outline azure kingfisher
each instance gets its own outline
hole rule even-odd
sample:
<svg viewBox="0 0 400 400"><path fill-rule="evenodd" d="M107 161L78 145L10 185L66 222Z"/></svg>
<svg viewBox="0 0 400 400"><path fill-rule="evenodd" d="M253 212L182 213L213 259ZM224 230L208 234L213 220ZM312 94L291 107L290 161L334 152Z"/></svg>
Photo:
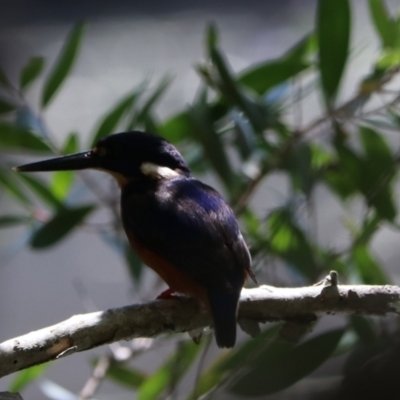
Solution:
<svg viewBox="0 0 400 400"><path fill-rule="evenodd" d="M251 269L251 257L232 210L216 190L192 177L189 167L177 149L165 139L153 134L137 131L109 135L102 139L89 151L38 162L17 167L15 171L26 172L95 169L110 173L116 180L121 190L121 215L123 226L130 244L141 260L158 274L168 284L169 289L159 296L165 297L173 293L180 293L196 298L211 312L218 347L232 348L236 340L236 320L240 294L248 275L256 282L255 276Z"/></svg>

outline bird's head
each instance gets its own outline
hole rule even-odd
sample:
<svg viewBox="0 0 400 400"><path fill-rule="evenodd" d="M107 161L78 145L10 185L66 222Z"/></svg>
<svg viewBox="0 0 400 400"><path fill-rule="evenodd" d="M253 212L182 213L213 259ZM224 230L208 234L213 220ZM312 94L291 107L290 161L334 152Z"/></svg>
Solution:
<svg viewBox="0 0 400 400"><path fill-rule="evenodd" d="M111 135L102 139L89 151L38 162L16 167L15 170L22 172L55 171L92 169L102 170L109 173L115 177L121 187L131 181L147 179L168 179L179 176L190 176L190 171L182 156L174 146L164 139L155 135L138 131L133 131Z"/></svg>

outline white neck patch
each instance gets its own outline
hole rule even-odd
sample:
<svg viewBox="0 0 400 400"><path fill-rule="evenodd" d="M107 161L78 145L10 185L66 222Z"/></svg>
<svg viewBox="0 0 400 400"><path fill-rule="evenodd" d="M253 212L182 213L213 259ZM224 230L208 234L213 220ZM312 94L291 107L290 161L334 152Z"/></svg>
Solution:
<svg viewBox="0 0 400 400"><path fill-rule="evenodd" d="M167 179L171 179L177 177L181 175L180 173L167 167L148 162L145 162L141 164L140 169L143 174L150 177L154 179L160 179L162 178Z"/></svg>

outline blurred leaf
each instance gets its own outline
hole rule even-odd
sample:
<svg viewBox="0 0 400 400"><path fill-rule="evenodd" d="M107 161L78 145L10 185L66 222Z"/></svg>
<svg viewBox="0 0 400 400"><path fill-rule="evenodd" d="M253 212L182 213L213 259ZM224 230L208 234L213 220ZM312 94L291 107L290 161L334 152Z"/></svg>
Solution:
<svg viewBox="0 0 400 400"><path fill-rule="evenodd" d="M115 382L123 385L129 388L133 389L137 389L146 380L146 376L143 373L125 365L114 363L112 363L107 371L107 377Z"/></svg>
<svg viewBox="0 0 400 400"><path fill-rule="evenodd" d="M18 200L25 206L30 206L30 202L23 191L20 189L18 185L16 185L14 179L10 179L8 173L7 175L4 171L0 170L0 184L4 186L6 190L7 191Z"/></svg>
<svg viewBox="0 0 400 400"><path fill-rule="evenodd" d="M132 249L128 242L127 244L126 242L125 251L125 259L129 269L129 271L134 283L138 283L141 277L143 269L143 265L141 260Z"/></svg>
<svg viewBox="0 0 400 400"><path fill-rule="evenodd" d="M367 245L371 240L374 234L377 232L381 225L381 219L375 214L372 215L372 216L365 219L359 233L358 234L355 241L356 244Z"/></svg>
<svg viewBox="0 0 400 400"><path fill-rule="evenodd" d="M387 48L394 48L398 44L399 36L399 31L397 26L396 21L391 18L386 8L384 0L369 0L369 8L374 25L376 30L379 35L382 42L382 47Z"/></svg>
<svg viewBox="0 0 400 400"><path fill-rule="evenodd" d="M41 249L53 245L62 239L67 235L78 225L84 220L87 215L95 209L95 205L88 205L79 207L59 210L53 217L52 219L40 227L33 235L30 243L32 248L37 249Z"/></svg>
<svg viewBox="0 0 400 400"><path fill-rule="evenodd" d="M75 173L74 171L57 171L52 174L51 191L57 199L62 200L66 198L74 181ZM78 141L78 135L75 133L71 133L67 138L60 152L65 155L78 152L79 148Z"/></svg>
<svg viewBox="0 0 400 400"><path fill-rule="evenodd" d="M205 101L199 99L189 112L192 124L192 128L191 133L194 137L203 147L204 153L219 176L223 183L228 189L232 189L237 184L237 180L231 166L220 136L216 132L214 126L214 121L209 107Z"/></svg>
<svg viewBox="0 0 400 400"><path fill-rule="evenodd" d="M146 123L147 120L152 111L152 110L155 105L161 98L170 84L172 79L166 75L161 81L139 111L135 113L135 114L128 126L128 130L132 130L136 125L142 123Z"/></svg>
<svg viewBox="0 0 400 400"><path fill-rule="evenodd" d="M9 392L19 392L32 382L38 379L46 370L51 364L47 362L46 364L42 364L31 367L21 371L15 377L10 384L8 388Z"/></svg>
<svg viewBox="0 0 400 400"><path fill-rule="evenodd" d="M253 90L259 94L263 94L273 87L278 85L297 75L299 73L310 67L311 64L305 60L305 56L309 53L314 39L315 39L313 34L309 34L279 59L268 61L252 67L240 74L238 81L242 84Z"/></svg>
<svg viewBox="0 0 400 400"><path fill-rule="evenodd" d="M319 0L317 12L317 33L319 45L319 63L322 89L327 108L330 109L333 107L337 94L349 51L350 30L351 26L350 7L348 0Z"/></svg>
<svg viewBox="0 0 400 400"><path fill-rule="evenodd" d="M197 355L203 346L201 345L197 345L191 341L187 341L185 342L180 342L177 351L171 356L168 359L154 374L144 381L138 390L136 400L151 400L159 399L161 394L175 383L176 385L187 372L194 361Z"/></svg>
<svg viewBox="0 0 400 400"><path fill-rule="evenodd" d="M9 87L10 85L9 81L5 73L1 67L0 68L0 86Z"/></svg>
<svg viewBox="0 0 400 400"><path fill-rule="evenodd" d="M374 324L369 317L358 315L352 315L349 319L351 326L361 340L366 343L374 343L377 339L377 333L375 332L375 328Z"/></svg>
<svg viewBox="0 0 400 400"><path fill-rule="evenodd" d="M61 86L73 67L80 47L84 31L84 23L77 23L73 28L65 42L56 63L45 82L42 94L41 105L43 108L47 106Z"/></svg>
<svg viewBox="0 0 400 400"><path fill-rule="evenodd" d="M312 249L304 233L294 222L290 210L283 208L279 208L269 214L267 222L270 230L269 246L269 250L278 255L294 267L301 273L308 278L315 279L318 273L316 264L314 258Z"/></svg>
<svg viewBox="0 0 400 400"><path fill-rule="evenodd" d="M188 137L192 129L193 129L189 113L187 111L183 111L179 113L168 119L162 124L158 126L158 133L172 143L176 143Z"/></svg>
<svg viewBox="0 0 400 400"><path fill-rule="evenodd" d="M373 206L376 210L379 217L392 221L397 213L395 204L393 200L391 184L396 172L396 162L392 154L388 145L384 139L383 135L369 128L364 127L360 127L360 136L365 154L365 160L360 182L362 191L366 199L368 204Z"/></svg>
<svg viewBox="0 0 400 400"><path fill-rule="evenodd" d="M44 140L46 144L49 138L46 126L44 124L39 114L35 114L27 105L17 108L17 110L14 125L17 129L25 130L33 133Z"/></svg>
<svg viewBox="0 0 400 400"><path fill-rule="evenodd" d="M55 197L51 190L41 181L39 179L24 173L20 173L22 174L18 174L18 178L24 181L25 184L30 187L35 194L51 207L56 210L61 209L65 209L64 205L59 199Z"/></svg>
<svg viewBox="0 0 400 400"><path fill-rule="evenodd" d="M253 365L249 365L250 370L245 372L230 385L229 390L239 395L248 396L264 396L285 389L309 374L317 368L331 356L335 350L344 332L344 329L337 329L319 335L310 339L305 342L293 347L289 344L282 342L278 342L264 351L258 354L258 358Z"/></svg>
<svg viewBox="0 0 400 400"><path fill-rule="evenodd" d="M223 100L232 106L236 106L245 114L256 131L264 129L271 118L268 106L258 102L248 96L240 85L235 79L230 71L230 67L222 54L218 49L214 47L210 49L210 58L219 76L213 78L214 84L218 89L220 94L223 96Z"/></svg>
<svg viewBox="0 0 400 400"><path fill-rule="evenodd" d="M384 285L389 283L389 280L381 266L380 266L372 256L369 250L366 246L360 244L354 247L352 251L352 256L354 263L361 278L363 283L371 285Z"/></svg>
<svg viewBox="0 0 400 400"><path fill-rule="evenodd" d="M217 28L215 24L216 23L210 23L208 26L206 34L206 40L207 48L210 52L210 49L215 48L218 44L219 40Z"/></svg>
<svg viewBox="0 0 400 400"><path fill-rule="evenodd" d="M52 151L47 144L34 134L27 130L16 127L13 125L3 121L0 121L0 145L3 149L12 150L19 150L17 151L25 150L43 152L47 153Z"/></svg>
<svg viewBox="0 0 400 400"><path fill-rule="evenodd" d="M27 65L21 70L20 77L20 89L23 90L25 89L33 83L43 70L45 63L45 59L42 57L32 57L29 61Z"/></svg>
<svg viewBox="0 0 400 400"><path fill-rule="evenodd" d="M0 99L0 115L2 114L6 114L8 113L16 110L17 106L1 98Z"/></svg>
<svg viewBox="0 0 400 400"><path fill-rule="evenodd" d="M10 215L6 216L0 216L0 228L8 227L10 226L22 224L33 221L32 220L32 218L27 216L13 215Z"/></svg>
<svg viewBox="0 0 400 400"><path fill-rule="evenodd" d="M90 147L92 147L101 139L106 136L114 132L118 124L124 115L126 115L133 106L141 93L137 91L135 91L126 96L115 105L103 118L92 138L91 141Z"/></svg>
<svg viewBox="0 0 400 400"><path fill-rule="evenodd" d="M360 129L360 136L363 146L367 161L374 164L372 170L376 172L377 176L383 173L388 173L392 176L396 171L395 160L388 144L384 139L384 136L370 128L361 126Z"/></svg>

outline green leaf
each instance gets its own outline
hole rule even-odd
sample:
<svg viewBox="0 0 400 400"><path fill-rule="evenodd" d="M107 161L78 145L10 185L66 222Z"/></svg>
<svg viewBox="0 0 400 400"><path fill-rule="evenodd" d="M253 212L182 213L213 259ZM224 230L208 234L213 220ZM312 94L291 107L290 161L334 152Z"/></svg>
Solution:
<svg viewBox="0 0 400 400"><path fill-rule="evenodd" d="M179 342L179 347L175 353L151 376L141 385L137 393L136 400L152 400L159 399L161 394L171 386L169 385L177 384L190 367L195 360L197 355L202 348L202 345L196 345L193 341Z"/></svg>
<svg viewBox="0 0 400 400"><path fill-rule="evenodd" d="M71 171L57 171L53 173L51 185L51 191L57 199L62 200L66 198L69 192L74 180L75 172ZM65 155L78 152L79 148L78 139L78 135L75 133L71 133L67 138L62 148L61 153Z"/></svg>
<svg viewBox="0 0 400 400"><path fill-rule="evenodd" d="M381 266L377 262L373 257L367 247L363 245L358 245L353 248L352 253L352 257L355 265L360 276L362 280L365 284L376 285L383 285L389 283L389 280Z"/></svg>
<svg viewBox="0 0 400 400"><path fill-rule="evenodd" d="M319 45L319 64L322 89L327 108L330 109L334 106L335 100L338 92L339 86L349 52L350 30L351 25L350 8L348 0L319 0L317 14L317 34Z"/></svg>
<svg viewBox="0 0 400 400"><path fill-rule="evenodd" d="M396 161L390 150L389 146L384 139L383 135L369 128L364 127L360 127L360 137L364 149L365 157L363 172L361 176L361 189L366 199L368 204L373 206L376 210L379 217L392 221L395 217L397 212L392 193L392 185L393 179L396 173Z"/></svg>
<svg viewBox="0 0 400 400"><path fill-rule="evenodd" d="M381 175L383 173L392 175L395 174L396 170L395 160L388 144L385 140L383 135L370 128L361 126L360 129L360 136L366 157L367 162L374 164L370 172L375 171L377 176Z"/></svg>
<svg viewBox="0 0 400 400"><path fill-rule="evenodd" d="M161 98L170 84L172 79L166 75L161 81L146 101L142 107L134 116L128 126L128 130L132 130L137 124L145 124L150 116L152 112L152 110L155 105Z"/></svg>
<svg viewBox="0 0 400 400"><path fill-rule="evenodd" d="M302 230L294 223L291 213L288 209L280 208L270 213L268 217L268 224L270 232L269 244L270 248L269 250L278 255L289 263L290 265L295 266L298 271L308 278L315 279L318 273L311 246Z"/></svg>
<svg viewBox="0 0 400 400"><path fill-rule="evenodd" d="M27 216L13 215L10 215L6 216L0 216L0 226L1 228L22 224L27 223L32 221L32 218Z"/></svg>
<svg viewBox="0 0 400 400"><path fill-rule="evenodd" d="M0 99L0 115L2 114L6 114L8 113L16 110L17 106L1 98Z"/></svg>
<svg viewBox="0 0 400 400"><path fill-rule="evenodd" d="M45 63L45 59L42 57L34 57L29 60L27 65L22 69L20 76L20 89L22 90L26 89L33 83L43 70Z"/></svg>
<svg viewBox="0 0 400 400"><path fill-rule="evenodd" d="M344 332L344 329L338 329L321 334L302 343L295 347L287 343L282 342L278 342L258 354L258 358L250 366L250 370L237 379L229 386L228 390L238 395L247 396L265 396L282 390L292 385L315 370L333 354Z"/></svg>
<svg viewBox="0 0 400 400"><path fill-rule="evenodd" d="M81 43L84 31L84 23L78 23L73 28L65 42L57 61L45 83L42 95L41 104L43 108L47 106L60 88L70 72L75 62Z"/></svg>
<svg viewBox="0 0 400 400"><path fill-rule="evenodd" d="M282 57L276 60L268 61L252 67L240 74L238 81L242 84L253 90L259 94L263 94L273 87L278 85L297 75L298 74L311 66L311 63L305 61L305 57L310 51L310 49L314 40L314 35L310 33Z"/></svg>
<svg viewBox="0 0 400 400"><path fill-rule="evenodd" d="M19 392L22 390L32 382L38 379L47 370L51 363L47 363L45 364L37 365L26 369L18 373L12 381L8 388L9 392Z"/></svg>
<svg viewBox="0 0 400 400"><path fill-rule="evenodd" d="M376 342L378 338L375 325L369 317L358 315L352 315L349 319L351 326L361 340L366 343L372 343Z"/></svg>
<svg viewBox="0 0 400 400"><path fill-rule="evenodd" d="M10 85L9 81L5 73L1 67L0 68L0 86L7 87L11 86Z"/></svg>
<svg viewBox="0 0 400 400"><path fill-rule="evenodd" d="M24 193L19 187L19 186L15 184L15 180L14 179L10 179L8 173L7 175L4 171L0 170L0 184L4 186L7 192L8 192L13 196L21 203L25 206L30 206L30 202L29 200Z"/></svg>
<svg viewBox="0 0 400 400"><path fill-rule="evenodd" d="M95 209L95 205L88 205L79 207L59 210L53 217L52 219L38 229L33 235L30 243L32 248L37 249L41 249L53 245L62 239L67 235L78 225L84 220L87 215Z"/></svg>
<svg viewBox="0 0 400 400"><path fill-rule="evenodd" d="M158 126L158 133L172 143L176 143L188 137L190 133L193 128L189 113L187 111L183 111L166 120L164 123Z"/></svg>
<svg viewBox="0 0 400 400"><path fill-rule="evenodd" d="M383 0L369 0L369 8L372 19L376 30L380 37L382 43L382 47L387 48L394 48L398 44L399 36L399 31L397 27L396 21L391 18Z"/></svg>
<svg viewBox="0 0 400 400"><path fill-rule="evenodd" d="M231 166L221 138L214 129L214 121L210 107L204 101L200 99L192 108L189 112L192 125L191 135L202 145L205 154L223 183L228 189L232 189L237 185L237 180Z"/></svg>
<svg viewBox="0 0 400 400"><path fill-rule="evenodd" d="M48 145L37 136L33 133L27 130L19 128L13 125L6 122L0 121L0 146L5 149L11 150L15 150L19 151L26 150L32 151L45 152L49 153L51 150Z"/></svg>
<svg viewBox="0 0 400 400"><path fill-rule="evenodd" d="M52 208L55 210L61 209L65 209L65 207L61 201L56 197L54 195L50 189L39 179L27 174L22 173L18 175L19 179L23 180L25 184L31 188L34 193Z"/></svg>
<svg viewBox="0 0 400 400"><path fill-rule="evenodd" d="M115 105L106 115L102 120L92 138L90 147L92 147L102 138L114 132L118 124L124 115L126 115L133 106L141 93L137 91L135 91L126 96Z"/></svg>
<svg viewBox="0 0 400 400"><path fill-rule="evenodd" d="M125 365L114 363L113 362L107 371L107 377L115 382L123 385L127 387L132 389L136 389L143 384L147 377L141 372Z"/></svg>
<svg viewBox="0 0 400 400"><path fill-rule="evenodd" d="M273 346L282 324L276 324L267 329L255 338L247 341L239 347L227 353L222 353L215 360L200 377L196 386L188 397L188 399L197 399L211 390L217 385L222 383L225 378L229 378L229 376L235 376L235 371L242 369L243 365L247 364L250 365L253 359L258 355L260 351L271 345Z"/></svg>

